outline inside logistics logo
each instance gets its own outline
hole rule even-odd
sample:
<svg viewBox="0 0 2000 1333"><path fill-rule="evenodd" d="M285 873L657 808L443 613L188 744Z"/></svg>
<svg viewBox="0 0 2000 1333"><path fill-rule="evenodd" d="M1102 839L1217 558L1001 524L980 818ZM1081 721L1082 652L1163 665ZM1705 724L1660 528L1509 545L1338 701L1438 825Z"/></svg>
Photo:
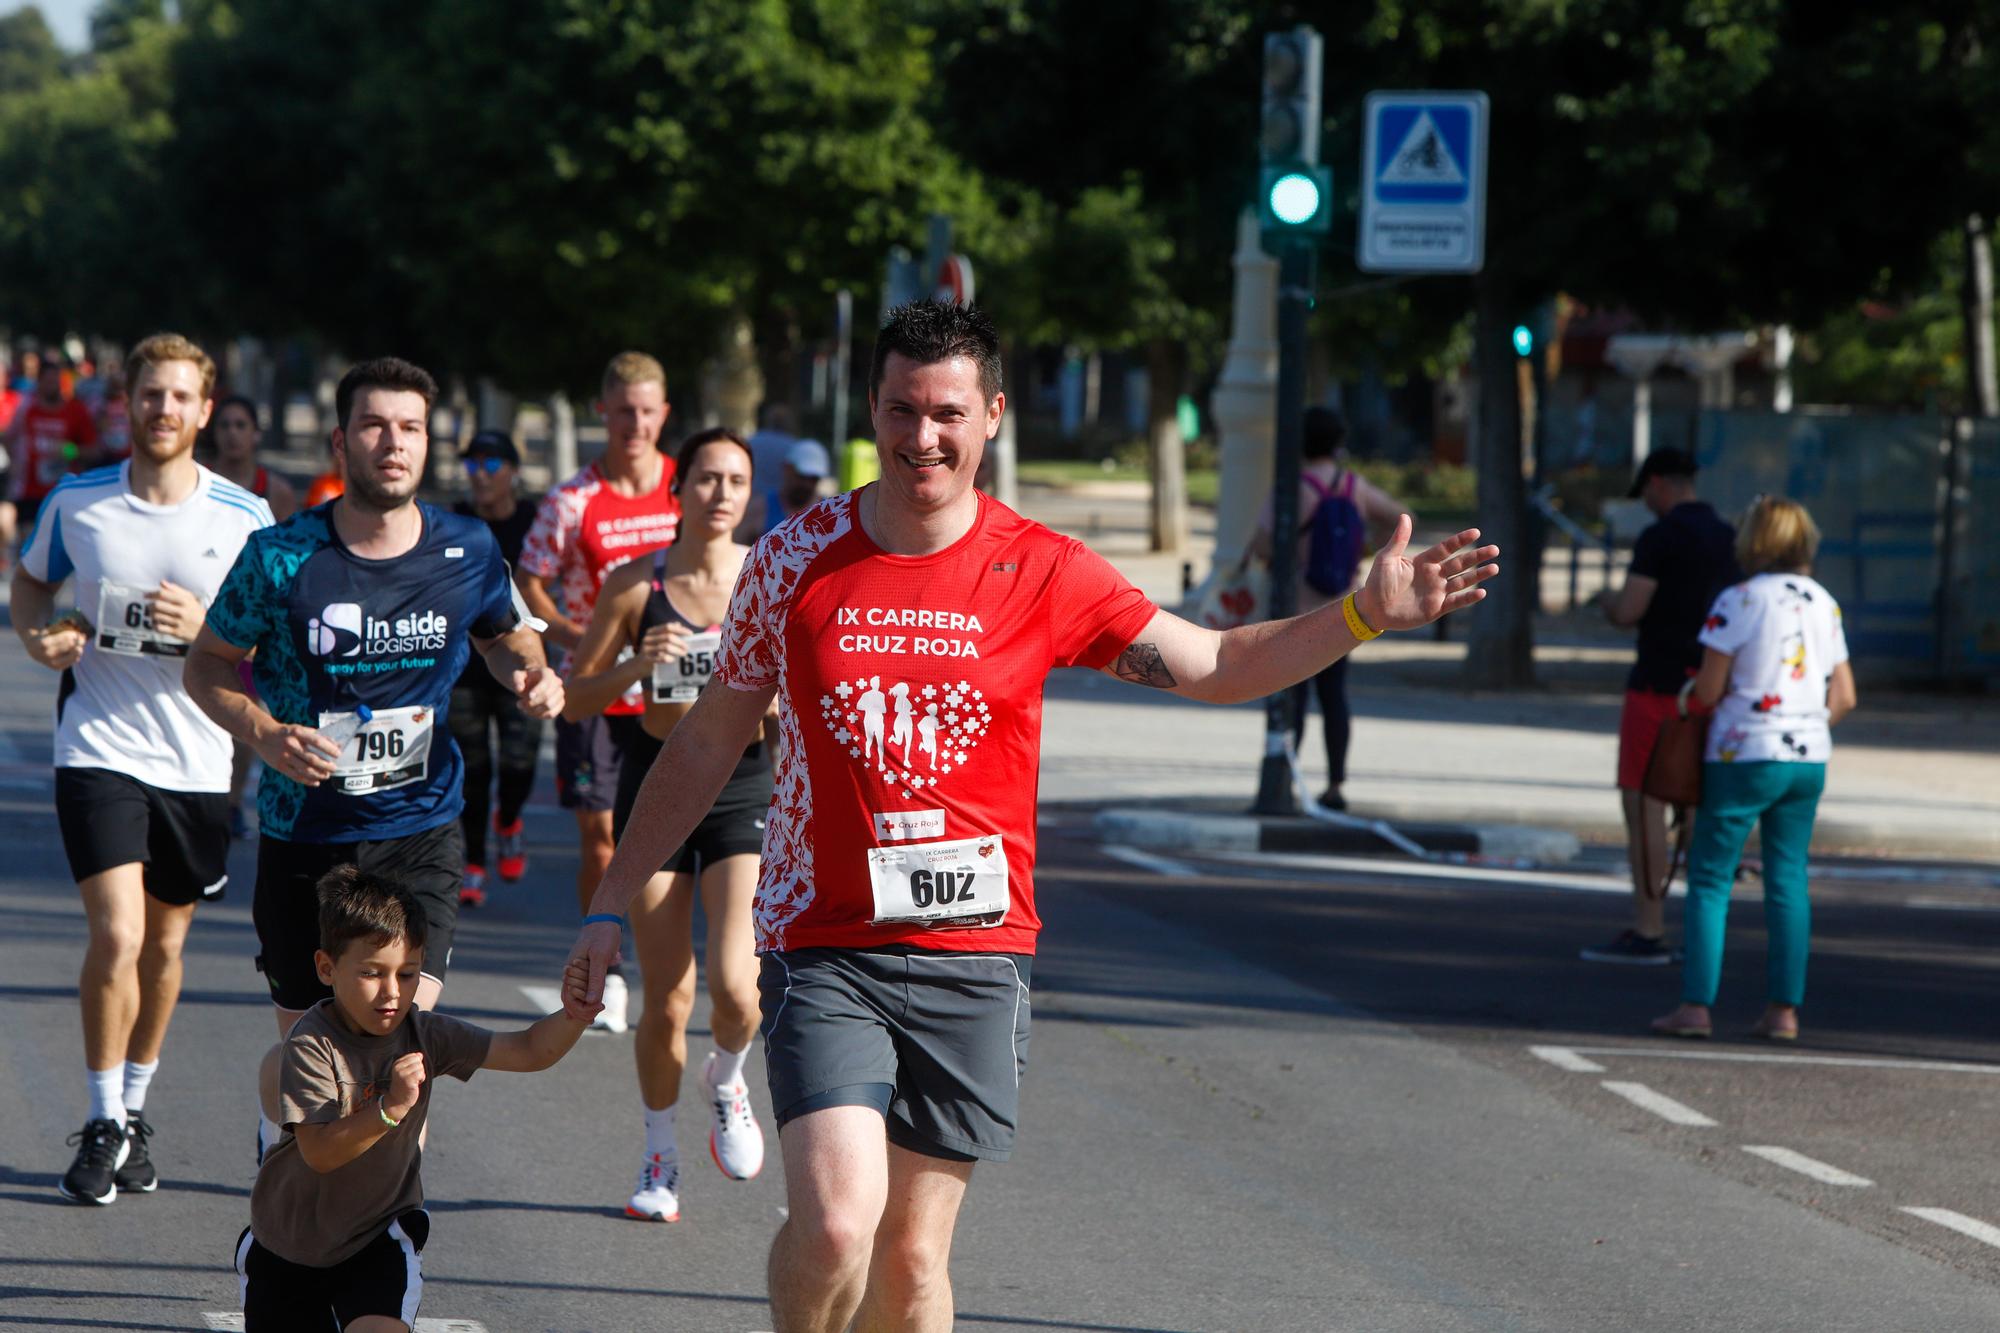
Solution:
<svg viewBox="0 0 2000 1333"><path fill-rule="evenodd" d="M307 618L308 649L318 657L350 657L392 655L421 651L441 651L446 647L449 624L447 615L430 609L383 619L366 614L358 603L334 603L326 605L318 616Z"/></svg>

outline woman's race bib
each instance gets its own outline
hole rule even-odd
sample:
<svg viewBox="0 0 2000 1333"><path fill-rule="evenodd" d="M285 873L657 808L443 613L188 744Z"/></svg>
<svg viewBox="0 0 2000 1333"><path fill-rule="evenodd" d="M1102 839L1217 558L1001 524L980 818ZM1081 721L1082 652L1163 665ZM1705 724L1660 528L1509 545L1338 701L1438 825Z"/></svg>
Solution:
<svg viewBox="0 0 2000 1333"><path fill-rule="evenodd" d="M653 667L650 698L653 703L693 703L712 678L721 637L719 628L693 633L688 637L685 652L681 657L657 664Z"/></svg>
<svg viewBox="0 0 2000 1333"><path fill-rule="evenodd" d="M997 835L868 849L869 871L875 906L874 924L913 923L932 928L988 928L1003 924L1010 902L1004 843Z"/></svg>
<svg viewBox="0 0 2000 1333"><path fill-rule="evenodd" d="M336 761L333 779L337 791L348 794L372 794L423 780L427 773L427 760L436 722L435 710L423 706L377 710L343 746L341 757ZM318 726L321 731L353 725L355 713L321 713Z"/></svg>
<svg viewBox="0 0 2000 1333"><path fill-rule="evenodd" d="M134 656L152 655L185 657L191 647L187 641L164 634L155 628L149 597L155 589L106 581L101 582L97 618L96 646L102 651Z"/></svg>

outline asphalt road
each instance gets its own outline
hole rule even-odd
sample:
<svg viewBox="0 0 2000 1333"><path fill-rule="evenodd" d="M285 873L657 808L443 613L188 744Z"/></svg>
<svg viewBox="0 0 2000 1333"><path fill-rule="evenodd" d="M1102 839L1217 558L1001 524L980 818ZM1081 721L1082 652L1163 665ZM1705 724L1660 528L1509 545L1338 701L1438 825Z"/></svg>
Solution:
<svg viewBox="0 0 2000 1333"><path fill-rule="evenodd" d="M1620 903L1576 874L1413 873L1399 862L1133 861L1097 845L1079 811L1050 811L1040 882L1046 918L1021 1148L1014 1164L979 1171L959 1234L954 1275L962 1329L1151 1333L1248 1330L1965 1329L2000 1327L2000 1248L1937 1219L2000 1227L2000 1172L1985 1149L2000 1093L1993 1021L1992 872L1943 870L1908 880L1852 871L1822 888L1807 1039L1791 1051L1726 1038L1699 1048L1645 1038L1643 1021L1673 1001L1671 972L1575 963L1574 947L1615 927ZM0 1328L184 1330L226 1326L236 1295L228 1260L253 1180L251 1069L270 1037L248 918L249 846L238 846L229 899L201 912L191 942L185 995L149 1105L165 1185L102 1210L68 1205L53 1190L83 1109L73 978L84 934L49 812L46 719L54 683L0 643ZM761 1296L764 1252L784 1199L780 1165L741 1185L709 1166L699 1113L682 1122L683 1222L651 1227L621 1217L641 1131L626 1039L594 1034L549 1075L489 1074L439 1091L425 1175L437 1220L428 1254L425 1317L493 1330L759 1330L771 1327ZM531 880L463 922L444 1007L502 1027L533 1016L530 988L552 986L571 930L567 820L542 804L530 810ZM1747 903L1734 930L1720 1019L1746 1024L1756 1011L1761 938ZM1781 1149L1870 1184L1832 1184L1745 1148ZM1673 1124L1670 1105L1716 1123ZM769 1113L754 1059L752 1103Z"/></svg>

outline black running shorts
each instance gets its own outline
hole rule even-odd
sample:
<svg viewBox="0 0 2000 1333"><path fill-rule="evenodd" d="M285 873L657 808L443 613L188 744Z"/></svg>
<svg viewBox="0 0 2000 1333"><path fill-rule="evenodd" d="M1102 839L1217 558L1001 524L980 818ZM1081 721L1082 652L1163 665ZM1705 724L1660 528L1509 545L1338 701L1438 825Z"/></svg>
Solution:
<svg viewBox="0 0 2000 1333"><path fill-rule="evenodd" d="M246 1333L336 1333L363 1316L387 1316L414 1328L422 1292L421 1256L429 1234L429 1213L417 1208L390 1222L384 1233L350 1258L329 1267L312 1267L287 1261L260 1245L248 1227L239 1235L234 1257Z"/></svg>
<svg viewBox="0 0 2000 1333"><path fill-rule="evenodd" d="M728 780L712 806L679 850L670 854L661 871L694 875L731 856L760 856L773 787L773 773L759 751L754 759L746 757ZM621 839L638 791L663 744L642 730L624 751L614 812L614 837Z"/></svg>
<svg viewBox="0 0 2000 1333"><path fill-rule="evenodd" d="M79 882L120 865L142 862L145 892L160 902L175 906L221 898L226 882L230 836L227 793L192 793L163 790L111 770L79 767L55 769L55 800L60 832L73 878Z"/></svg>
<svg viewBox="0 0 2000 1333"><path fill-rule="evenodd" d="M762 958L760 981L768 1081L779 1127L807 1111L838 1105L882 1106L874 1085L892 1086L885 1119L889 1140L918 1153L954 1160L1006 1161L1012 1152L1018 1114L1019 1082L1027 1061L1031 956L999 953L936 953L900 945L873 951L818 948L769 953Z"/></svg>
<svg viewBox="0 0 2000 1333"><path fill-rule="evenodd" d="M317 977L313 954L319 947L317 883L329 870L346 863L399 881L414 895L427 921L427 939L422 973L442 982L448 968L464 871L463 833L456 817L431 829L394 839L324 844L293 842L267 836L260 838L253 915L261 950L255 964L264 974L275 1004L288 1010L305 1010L332 993Z"/></svg>
<svg viewBox="0 0 2000 1333"><path fill-rule="evenodd" d="M644 737L637 715L595 716L573 723L558 718L556 725L556 777L560 807L566 809L600 812L613 810L623 764L623 756L635 736Z"/></svg>

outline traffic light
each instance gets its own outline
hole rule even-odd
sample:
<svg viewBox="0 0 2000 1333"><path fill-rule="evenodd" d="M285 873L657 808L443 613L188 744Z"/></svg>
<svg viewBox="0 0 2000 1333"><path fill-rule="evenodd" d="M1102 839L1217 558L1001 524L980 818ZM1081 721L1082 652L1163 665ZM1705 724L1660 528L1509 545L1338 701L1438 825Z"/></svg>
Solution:
<svg viewBox="0 0 2000 1333"><path fill-rule="evenodd" d="M1267 240L1290 235L1318 235L1329 231L1331 208L1331 173L1319 165L1319 146L1322 117L1323 40L1315 30L1305 25L1265 35L1260 133L1259 212Z"/></svg>
<svg viewBox="0 0 2000 1333"><path fill-rule="evenodd" d="M1517 324L1512 331L1512 345L1518 356L1525 358L1533 354L1535 343L1534 332L1528 324Z"/></svg>

